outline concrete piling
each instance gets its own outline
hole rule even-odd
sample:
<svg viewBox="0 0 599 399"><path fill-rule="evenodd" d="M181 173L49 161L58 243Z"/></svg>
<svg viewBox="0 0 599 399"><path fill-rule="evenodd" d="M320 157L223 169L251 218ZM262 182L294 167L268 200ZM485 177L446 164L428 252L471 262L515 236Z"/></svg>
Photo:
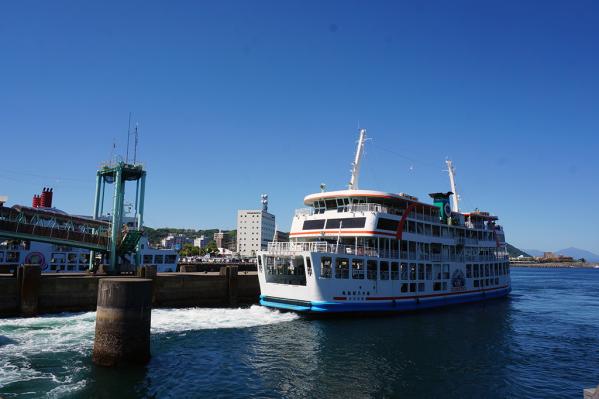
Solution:
<svg viewBox="0 0 599 399"><path fill-rule="evenodd" d="M20 312L22 316L29 317L37 315L38 311L38 300L40 287L41 273L41 265L24 265L19 267L20 270L17 273L17 284L19 284L20 308Z"/></svg>
<svg viewBox="0 0 599 399"><path fill-rule="evenodd" d="M103 366L115 366L121 364L146 364L150 358L150 333L152 298L152 280L137 278L105 278L100 281L98 292L95 338L92 359L95 364Z"/></svg>
<svg viewBox="0 0 599 399"><path fill-rule="evenodd" d="M226 277L227 283L227 301L229 306L237 306L238 302L238 266L223 266L220 270L220 275Z"/></svg>
<svg viewBox="0 0 599 399"><path fill-rule="evenodd" d="M186 273L193 272L197 272L198 270L198 265L194 264L189 264L185 265L181 265L180 267L180 271Z"/></svg>

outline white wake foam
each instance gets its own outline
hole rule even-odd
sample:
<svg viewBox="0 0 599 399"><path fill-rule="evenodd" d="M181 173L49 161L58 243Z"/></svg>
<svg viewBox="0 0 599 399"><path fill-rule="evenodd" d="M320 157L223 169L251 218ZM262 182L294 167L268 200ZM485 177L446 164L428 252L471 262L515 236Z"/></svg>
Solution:
<svg viewBox="0 0 599 399"><path fill-rule="evenodd" d="M85 387L85 381L75 381L71 379L74 371L83 369L85 357L90 356L93 345L95 322L95 312L73 314L64 314L31 318L0 319L0 388L19 381L31 381L32 385L38 380L56 386L47 396L56 396ZM158 334L207 329L232 328L245 328L291 321L299 317L292 313L283 313L258 306L248 308L230 309L207 309L197 308L175 309L156 309L152 311L152 334ZM53 373L46 368L37 371L30 358L49 352L54 356L67 359L68 364L63 364Z"/></svg>
<svg viewBox="0 0 599 399"><path fill-rule="evenodd" d="M175 332L206 329L233 328L245 328L291 321L299 317L295 314L291 313L283 313L260 306L255 305L250 308L243 308L231 309L227 308L219 309L206 309L198 308L176 309L157 309L152 311L152 333Z"/></svg>

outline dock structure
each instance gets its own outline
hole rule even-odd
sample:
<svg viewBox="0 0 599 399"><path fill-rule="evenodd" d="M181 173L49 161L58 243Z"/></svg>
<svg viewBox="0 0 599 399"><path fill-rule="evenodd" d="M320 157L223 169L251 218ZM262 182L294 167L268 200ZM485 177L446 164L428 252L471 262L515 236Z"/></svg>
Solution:
<svg viewBox="0 0 599 399"><path fill-rule="evenodd" d="M93 218L70 215L52 207L31 207L16 205L10 208L4 206L7 197L0 197L0 237L17 240L34 241L91 250L89 267L92 271L96 266L96 255L107 256L109 260L107 271L110 274L118 274L119 259L124 255L133 254L135 266L141 266L139 241L143 232L143 225L146 173L141 164L129 164L121 161L101 167L97 172L95 201ZM136 182L135 201L135 225L130 227L123 224L125 188L127 182ZM110 208L104 206L106 190L106 185L114 184L113 202ZM105 214L105 210L111 212Z"/></svg>
<svg viewBox="0 0 599 399"><path fill-rule="evenodd" d="M41 273L39 267L30 268L26 265L19 267L14 275L0 275L0 317L29 316L52 313L86 311L96 310L100 280L114 277L105 275ZM152 280L152 307L157 308L213 307L234 307L254 304L258 303L260 293L257 272L237 273L232 266L224 266L220 272L155 273L155 265L145 265L139 268L137 276L121 276L130 279L141 277ZM28 271L26 277L24 272L27 267ZM22 289L26 285L28 289Z"/></svg>
<svg viewBox="0 0 599 399"><path fill-rule="evenodd" d="M101 220L104 215L104 208L106 185L114 184L110 229L110 238L108 248L109 263L108 272L112 274L118 274L119 256L131 253L135 253L135 267L140 265L139 247L138 243L142 234L144 210L146 173L141 164L129 164L121 161L114 164L106 165L97 171L94 213L93 220ZM135 216L136 222L134 228L129 228L123 224L125 188L127 182L136 182L135 203ZM90 269L94 269L95 254L92 250L90 258Z"/></svg>

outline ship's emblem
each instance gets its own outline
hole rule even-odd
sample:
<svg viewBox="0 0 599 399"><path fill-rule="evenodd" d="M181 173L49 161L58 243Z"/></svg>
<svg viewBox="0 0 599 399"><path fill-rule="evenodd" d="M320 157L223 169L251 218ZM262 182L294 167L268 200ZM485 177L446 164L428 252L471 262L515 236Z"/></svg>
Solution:
<svg viewBox="0 0 599 399"><path fill-rule="evenodd" d="M43 271L47 269L47 265L43 253L39 252L31 252L26 256L25 260L25 264L31 264L40 265Z"/></svg>
<svg viewBox="0 0 599 399"><path fill-rule="evenodd" d="M458 269L453 272L451 279L451 284L452 290L459 291L459 290L463 290L465 287L465 279L464 274L462 270Z"/></svg>

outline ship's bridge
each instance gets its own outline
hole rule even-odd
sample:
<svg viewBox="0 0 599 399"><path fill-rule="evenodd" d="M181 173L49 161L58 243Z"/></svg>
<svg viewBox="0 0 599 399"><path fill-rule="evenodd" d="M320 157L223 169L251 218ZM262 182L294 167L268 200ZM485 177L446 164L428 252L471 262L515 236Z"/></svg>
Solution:
<svg viewBox="0 0 599 399"><path fill-rule="evenodd" d="M497 217L478 210L468 213L452 212L448 204L429 204L418 201L416 197L402 193L398 194L371 190L340 190L313 194L305 197L304 204L310 207L296 210L291 226L290 237L312 240L328 237L351 236L401 238L405 225L407 233L421 233L434 236L448 236L453 234L447 228L451 226L458 229L453 235L472 238L479 237L491 240L499 234L503 234L501 227L495 224ZM467 233L471 230L481 230L483 231Z"/></svg>

